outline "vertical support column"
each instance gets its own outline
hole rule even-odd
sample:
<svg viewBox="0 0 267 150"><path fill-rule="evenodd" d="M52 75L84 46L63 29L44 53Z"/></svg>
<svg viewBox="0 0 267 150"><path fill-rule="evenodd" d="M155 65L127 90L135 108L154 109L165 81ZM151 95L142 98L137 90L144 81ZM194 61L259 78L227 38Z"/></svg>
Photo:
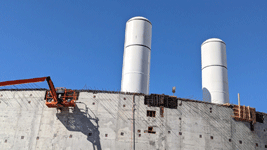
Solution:
<svg viewBox="0 0 267 150"><path fill-rule="evenodd" d="M238 98L238 107L239 115L239 119L241 117L240 114L241 116L240 103L240 97L239 93L237 94Z"/></svg>
<svg viewBox="0 0 267 150"><path fill-rule="evenodd" d="M133 109L132 107L133 115L133 150L135 150L135 109L136 111L135 105L136 107L135 99L135 95L133 95Z"/></svg>

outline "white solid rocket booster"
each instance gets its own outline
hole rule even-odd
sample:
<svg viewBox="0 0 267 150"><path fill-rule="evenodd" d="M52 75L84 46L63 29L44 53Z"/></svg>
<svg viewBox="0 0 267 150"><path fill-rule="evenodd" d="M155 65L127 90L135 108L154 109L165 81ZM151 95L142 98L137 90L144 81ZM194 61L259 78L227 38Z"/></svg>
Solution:
<svg viewBox="0 0 267 150"><path fill-rule="evenodd" d="M150 21L143 17L134 17L130 19L126 22L125 37L124 51L123 62L122 74L121 87L121 92L129 92L149 94L149 88L150 68L151 46L152 29L152 25Z"/></svg>
<svg viewBox="0 0 267 150"><path fill-rule="evenodd" d="M217 38L212 38L203 42L201 46L201 50L202 70L202 83L203 97L203 101L205 101L220 104L229 103L229 97L228 80L227 67L226 48L226 44L221 40Z"/></svg>

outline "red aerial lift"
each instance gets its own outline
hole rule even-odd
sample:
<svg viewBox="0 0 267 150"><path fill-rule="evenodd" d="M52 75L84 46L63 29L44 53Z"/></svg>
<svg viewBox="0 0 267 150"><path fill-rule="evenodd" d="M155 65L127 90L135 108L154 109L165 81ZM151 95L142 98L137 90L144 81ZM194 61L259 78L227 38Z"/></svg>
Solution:
<svg viewBox="0 0 267 150"><path fill-rule="evenodd" d="M51 108L71 107L75 107L75 103L78 97L78 93L73 90L68 89L64 88L55 88L50 76L47 77L44 77L28 79L15 80L9 81L0 82L0 86L7 86L12 85L23 84L39 82L43 82L46 80L48 84L50 91L46 91L46 97L45 95L46 105Z"/></svg>

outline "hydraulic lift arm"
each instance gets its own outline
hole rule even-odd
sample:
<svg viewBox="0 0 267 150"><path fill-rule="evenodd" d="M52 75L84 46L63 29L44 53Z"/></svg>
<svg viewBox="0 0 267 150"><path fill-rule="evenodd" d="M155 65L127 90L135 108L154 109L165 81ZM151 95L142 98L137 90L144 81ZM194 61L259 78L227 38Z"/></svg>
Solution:
<svg viewBox="0 0 267 150"><path fill-rule="evenodd" d="M50 91L52 97L55 102L58 102L56 91L56 90L52 81L49 75L47 78L46 76L46 80L48 84Z"/></svg>
<svg viewBox="0 0 267 150"><path fill-rule="evenodd" d="M54 85L49 75L48 77L44 77L28 79L15 80L9 81L0 82L0 86L5 86L14 85L31 83L42 82L47 81L50 91L47 91L46 94L46 105L49 107L58 107L56 108L63 107L74 107L78 96L76 92L72 90L65 89L61 89L57 90L54 86Z"/></svg>
<svg viewBox="0 0 267 150"><path fill-rule="evenodd" d="M30 83L41 82L45 81L47 77L41 77L39 78L26 79L16 80L8 81L0 82L0 86L5 86L14 85L23 84Z"/></svg>

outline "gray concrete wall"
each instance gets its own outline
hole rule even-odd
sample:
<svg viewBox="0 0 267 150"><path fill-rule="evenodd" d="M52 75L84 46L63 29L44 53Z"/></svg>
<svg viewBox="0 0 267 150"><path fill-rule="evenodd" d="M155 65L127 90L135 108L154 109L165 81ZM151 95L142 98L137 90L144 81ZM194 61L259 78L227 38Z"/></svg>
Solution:
<svg viewBox="0 0 267 150"><path fill-rule="evenodd" d="M160 117L160 108L156 107L149 107L144 104L144 96L135 96L135 122L133 125L133 95L129 95L114 93L104 93L80 92L79 100L77 102L77 107L64 109L60 112L53 108L47 108L44 101L45 91L0 91L0 149L57 149L76 150L80 149L97 150L101 149L106 150L126 150L133 149L134 141L136 150L158 149L161 150L175 150L180 149L189 150L218 149L222 150L235 149L249 150L258 149L266 149L267 143L267 117L264 115L264 123L255 123L255 131L250 131L250 123L236 121L232 119L233 112L231 108L221 106L212 104L189 101L178 100L178 108L174 109L164 108L164 117ZM152 110L156 111L156 117L147 117L147 110ZM153 127L154 134L147 132L149 126ZM133 138L133 134L135 134L135 141Z"/></svg>

